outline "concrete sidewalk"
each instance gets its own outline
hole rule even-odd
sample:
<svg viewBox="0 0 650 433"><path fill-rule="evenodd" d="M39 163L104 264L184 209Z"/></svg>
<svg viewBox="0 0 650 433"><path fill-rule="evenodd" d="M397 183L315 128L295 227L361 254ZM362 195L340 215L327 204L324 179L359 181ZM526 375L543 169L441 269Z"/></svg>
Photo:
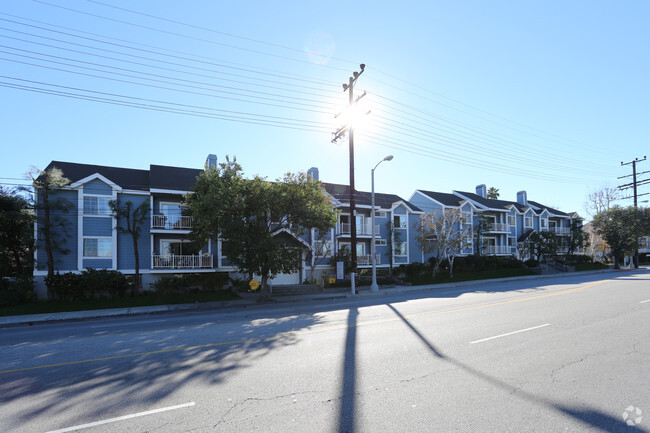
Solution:
<svg viewBox="0 0 650 433"><path fill-rule="evenodd" d="M373 297L394 294L420 292L454 288L460 288L505 282L577 276L615 272L609 268L604 270L544 275L537 275L461 282L415 286L381 286L378 293L370 292L369 286L360 286L358 294L352 294L349 288L347 292L322 293L286 296L279 296L274 298L276 302L268 304L256 303L257 295L249 294L243 294L241 299L235 300L185 304L179 304L122 308L25 315L0 317L0 328L5 327L23 325L31 325L35 323L75 320L80 320L105 317L128 316L170 312L229 309L239 309L251 306L268 306L299 302L312 302L324 300Z"/></svg>

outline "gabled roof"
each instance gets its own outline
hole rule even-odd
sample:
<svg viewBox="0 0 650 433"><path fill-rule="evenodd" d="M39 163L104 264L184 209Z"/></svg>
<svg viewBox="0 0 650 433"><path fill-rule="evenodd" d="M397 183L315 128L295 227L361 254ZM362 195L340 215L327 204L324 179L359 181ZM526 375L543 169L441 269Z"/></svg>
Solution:
<svg viewBox="0 0 650 433"><path fill-rule="evenodd" d="M528 200L528 203L532 205L532 206L540 209L541 211L546 210L551 214L554 216L569 217L571 216L567 213L563 212L549 207L534 201Z"/></svg>
<svg viewBox="0 0 650 433"><path fill-rule="evenodd" d="M517 208L520 212L524 212L526 210L526 206L516 202L494 199L490 199L484 198L474 193L469 192L457 191L453 192L461 195L482 206L489 209L500 209L509 210L513 206Z"/></svg>
<svg viewBox="0 0 650 433"><path fill-rule="evenodd" d="M391 194L379 193L375 192L375 206L385 209L390 209L395 202L402 202L413 211L417 212L421 212L421 209L397 195ZM336 184L321 182L327 193L334 197L337 200L342 203L349 204L350 198L350 190L349 185ZM371 206L371 192L356 191L354 196L356 205Z"/></svg>
<svg viewBox="0 0 650 433"><path fill-rule="evenodd" d="M55 167L61 170L64 176L73 183L97 173L125 189L144 190L149 190L149 170L143 170L113 167L96 165L75 163L58 161L52 161L45 170Z"/></svg>
<svg viewBox="0 0 650 433"><path fill-rule="evenodd" d="M421 190L415 190L421 193L426 196L440 203L445 206L460 207L464 200L456 195L452 194L437 192Z"/></svg>

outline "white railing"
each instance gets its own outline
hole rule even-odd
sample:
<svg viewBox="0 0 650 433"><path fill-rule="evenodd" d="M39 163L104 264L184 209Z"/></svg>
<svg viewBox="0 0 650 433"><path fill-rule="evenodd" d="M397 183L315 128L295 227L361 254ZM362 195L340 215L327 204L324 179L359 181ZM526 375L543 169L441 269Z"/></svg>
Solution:
<svg viewBox="0 0 650 433"><path fill-rule="evenodd" d="M508 254L512 254L512 247L506 246L498 246L488 245L483 248L484 255L485 254L491 255Z"/></svg>
<svg viewBox="0 0 650 433"><path fill-rule="evenodd" d="M358 256L357 257L357 264L360 266L367 266L372 265L372 263L371 259L372 255L360 255ZM375 258L376 262L377 265L381 264L381 259L380 261L381 255L379 254L375 254Z"/></svg>
<svg viewBox="0 0 650 433"><path fill-rule="evenodd" d="M508 224L504 223L490 223L488 227L488 231L493 232L506 232L510 230Z"/></svg>
<svg viewBox="0 0 650 433"><path fill-rule="evenodd" d="M188 230L192 228L192 220L190 216L174 215L157 214L152 216L152 228L157 229L165 229L169 230L180 229L184 229Z"/></svg>
<svg viewBox="0 0 650 433"><path fill-rule="evenodd" d="M566 227L552 227L551 226L550 231L558 235L569 235L570 233L570 228Z"/></svg>
<svg viewBox="0 0 650 433"><path fill-rule="evenodd" d="M161 255L157 255L153 254L153 269L188 269L213 268L213 255Z"/></svg>
<svg viewBox="0 0 650 433"><path fill-rule="evenodd" d="M348 223L338 223L336 227L336 235L349 235L351 232L351 225ZM357 235L367 235L372 236L372 227L371 223L366 223L368 224L357 225ZM378 238L380 229L379 231L380 225L375 223L375 234Z"/></svg>

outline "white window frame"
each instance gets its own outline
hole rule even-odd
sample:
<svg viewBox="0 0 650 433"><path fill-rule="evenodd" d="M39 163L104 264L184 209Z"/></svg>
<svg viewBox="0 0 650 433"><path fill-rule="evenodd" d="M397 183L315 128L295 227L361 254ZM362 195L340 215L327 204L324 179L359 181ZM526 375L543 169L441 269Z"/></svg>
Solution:
<svg viewBox="0 0 650 433"><path fill-rule="evenodd" d="M357 256L361 255L365 255L365 243L361 242L357 242L356 244L357 250ZM351 243L349 242L340 242L339 245L339 250L341 250L346 247L351 251Z"/></svg>
<svg viewBox="0 0 650 433"><path fill-rule="evenodd" d="M112 236L83 236L82 250L83 258L102 259L113 259L113 240ZM97 252L97 255L86 255L86 241L96 240L97 242L96 248ZM109 247L106 255L99 255L100 251L100 241L109 241Z"/></svg>
<svg viewBox="0 0 650 433"><path fill-rule="evenodd" d="M548 228L548 220L545 218L541 218L540 221L540 228L545 229L543 228Z"/></svg>
<svg viewBox="0 0 650 433"><path fill-rule="evenodd" d="M463 211L462 214L462 220L464 224L468 225L472 224L472 213L467 211Z"/></svg>
<svg viewBox="0 0 650 433"><path fill-rule="evenodd" d="M514 215L508 215L507 217L508 221L508 225L512 227L516 226L516 216Z"/></svg>
<svg viewBox="0 0 650 433"><path fill-rule="evenodd" d="M321 257L331 257L333 252L333 245L332 241L328 240L320 240L318 241L314 241L314 254L316 254L320 256ZM327 249L328 253L325 255L322 254L324 245L327 245Z"/></svg>
<svg viewBox="0 0 650 433"><path fill-rule="evenodd" d="M516 247L517 245L516 238L514 237L509 236L507 239L508 239L508 243L507 246L510 247Z"/></svg>
<svg viewBox="0 0 650 433"><path fill-rule="evenodd" d="M375 246L384 247L382 246L387 246L387 240L385 239L377 239L376 237L375 242Z"/></svg>
<svg viewBox="0 0 650 433"><path fill-rule="evenodd" d="M385 211L375 211L375 218L386 218L387 214L387 212Z"/></svg>
<svg viewBox="0 0 650 433"><path fill-rule="evenodd" d="M83 194L83 216L96 217L112 217L112 211L108 203L115 198L111 196L92 194ZM97 208L97 213L91 213L87 212L86 201L87 197L89 199L98 199L96 204ZM106 204L105 209L100 209L100 199L105 200Z"/></svg>
<svg viewBox="0 0 650 433"><path fill-rule="evenodd" d="M167 256L163 251L163 242L174 243L191 244L191 240L187 239L177 239L179 238L173 239L174 238L170 239L160 239L159 242L159 254L162 258L162 256ZM191 255L189 254L182 254L185 255Z"/></svg>
<svg viewBox="0 0 650 433"><path fill-rule="evenodd" d="M399 242L394 242L394 256L397 257L407 257L408 255L408 242L406 241L397 241ZM402 250L401 246L403 246L404 251L400 251ZM403 252L403 254L398 254L398 249L400 253Z"/></svg>
<svg viewBox="0 0 650 433"><path fill-rule="evenodd" d="M408 215L406 214L393 214L393 225L395 229L407 229L408 227ZM399 218L399 224L395 224L395 218Z"/></svg>
<svg viewBox="0 0 650 433"><path fill-rule="evenodd" d="M533 228L533 217L530 217L524 216L524 227L527 228ZM530 224L528 224L528 221L530 221Z"/></svg>

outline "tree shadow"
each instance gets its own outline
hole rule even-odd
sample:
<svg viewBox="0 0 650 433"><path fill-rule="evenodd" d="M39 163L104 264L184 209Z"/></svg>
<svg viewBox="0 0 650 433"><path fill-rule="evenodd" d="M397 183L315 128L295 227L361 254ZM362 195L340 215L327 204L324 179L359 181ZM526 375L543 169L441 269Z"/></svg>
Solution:
<svg viewBox="0 0 650 433"><path fill-rule="evenodd" d="M12 410L0 424L7 425L6 431L26 431L37 416L42 420L50 414L63 415L59 418L81 423L121 415L124 407L152 407L185 387L222 384L231 374L242 373L273 351L299 342L298 332L319 324L323 320L315 315L301 315L287 318L260 320L239 324L234 332L213 333L209 331L193 337L194 341L186 342L189 336L183 332L157 337L155 332L125 336L99 348L102 353L96 353L92 362L56 366L56 362L88 358L87 351L77 346L78 353L64 354L65 346L54 346L45 352L38 345L32 352L41 354L31 361L32 365L53 365L48 367L0 374L0 397L5 408ZM70 427L64 424L56 428Z"/></svg>
<svg viewBox="0 0 650 433"><path fill-rule="evenodd" d="M592 431L638 433L650 433L648 430L643 429L638 426L630 426L624 423L620 418L616 418L597 409L593 408L588 408L572 407L554 402L548 399L536 396L525 391L520 388L514 387L503 381L482 372L462 362L448 356L438 349L405 317L392 305L386 304L400 319L427 347L432 352L434 356L451 364L463 371L472 375L496 387L504 390L522 399L534 404L545 407L570 416L575 419L589 426Z"/></svg>

